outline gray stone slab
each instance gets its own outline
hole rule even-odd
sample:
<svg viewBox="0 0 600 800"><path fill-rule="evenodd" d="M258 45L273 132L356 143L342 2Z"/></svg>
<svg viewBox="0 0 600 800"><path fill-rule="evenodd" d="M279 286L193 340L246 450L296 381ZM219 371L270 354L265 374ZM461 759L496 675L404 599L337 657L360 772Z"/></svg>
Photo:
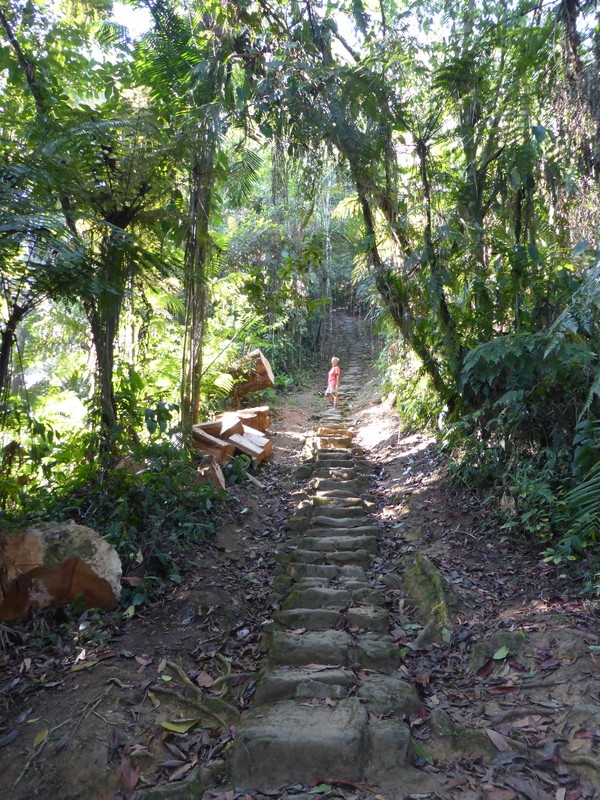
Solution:
<svg viewBox="0 0 600 800"><path fill-rule="evenodd" d="M342 568L335 565L323 564L315 564L295 562L289 564L286 570L287 575L297 580L307 577L325 578L329 580L333 580L339 575Z"/></svg>
<svg viewBox="0 0 600 800"><path fill-rule="evenodd" d="M325 587L311 587L306 589L298 588L294 588L282 604L282 609L287 610L295 608L310 609L339 609L348 607L352 600L352 596L347 590Z"/></svg>
<svg viewBox="0 0 600 800"><path fill-rule="evenodd" d="M340 611L333 609L318 609L294 608L294 609L275 611L273 614L273 618L277 625L289 629L305 628L307 630L325 630L336 627L340 620Z"/></svg>
<svg viewBox="0 0 600 800"><path fill-rule="evenodd" d="M328 564L341 565L356 564L362 566L368 566L372 557L368 552L363 550L351 551L344 551L329 553L317 551L301 550L299 549L290 554L290 561L296 563L298 562L306 564Z"/></svg>
<svg viewBox="0 0 600 800"><path fill-rule="evenodd" d="M321 479L344 480L342 481L352 480L358 478L360 474L358 470L354 467L343 468L335 467L337 468L316 465L313 469L312 474L314 478Z"/></svg>
<svg viewBox="0 0 600 800"><path fill-rule="evenodd" d="M372 536L342 536L323 536L319 537L307 536L300 539L297 543L301 549L325 551L335 551L364 549L371 553L377 552L378 541L376 537Z"/></svg>
<svg viewBox="0 0 600 800"><path fill-rule="evenodd" d="M367 480L361 480L357 479L349 480L335 480L328 478L313 478L312 484L317 492L332 491L345 491L355 495L361 496L364 491L369 487L371 482Z"/></svg>
<svg viewBox="0 0 600 800"><path fill-rule="evenodd" d="M391 720L373 721L369 726L369 735L370 751L366 766L365 777L367 781L379 783L397 777L399 772L408 764L408 750L410 739L410 728L405 724Z"/></svg>
<svg viewBox="0 0 600 800"><path fill-rule="evenodd" d="M383 607L385 604L385 596L379 591L366 586L360 588L358 587L359 581L351 582L351 581L343 584L344 588L348 589L352 593L354 600L365 605L378 606Z"/></svg>
<svg viewBox="0 0 600 800"><path fill-rule="evenodd" d="M329 490L318 490L315 497L329 500L334 499L342 500L345 499L355 499L362 502L362 496L358 493L350 490L338 488L334 488Z"/></svg>
<svg viewBox="0 0 600 800"><path fill-rule="evenodd" d="M315 670L311 669L281 668L265 674L257 684L254 700L255 706L271 704L283 700L291 699L295 697L299 686L307 682L313 684L317 682L326 687L335 686L341 687L347 692L358 683L353 671L338 669L325 669Z"/></svg>
<svg viewBox="0 0 600 800"><path fill-rule="evenodd" d="M418 711L421 703L418 693L414 686L399 675L385 675L371 674L361 680L357 695L367 706L369 710L376 714L381 715L409 716Z"/></svg>
<svg viewBox="0 0 600 800"><path fill-rule="evenodd" d="M369 518L360 500L355 500L351 503L340 501L340 505L324 504L318 504L316 511L318 515L330 518L354 518L358 517L362 519L369 519Z"/></svg>
<svg viewBox="0 0 600 800"><path fill-rule="evenodd" d="M278 703L270 708L261 708L245 716L239 725L233 747L232 762L232 777L236 786L246 789L264 789L275 788L285 783L308 783L314 779L333 781L345 779L361 780L365 753L363 746L367 728L367 712L355 698L338 701L333 708L326 706L309 707L290 701Z"/></svg>
<svg viewBox="0 0 600 800"><path fill-rule="evenodd" d="M354 565L346 565L339 568L339 575L345 580L364 581L366 577L365 571L362 567Z"/></svg>
<svg viewBox="0 0 600 800"><path fill-rule="evenodd" d="M381 529L371 524L367 524L349 528L335 527L320 527L312 525L302 532L304 535L315 536L348 535L346 536L361 536L363 535L381 537L382 533Z"/></svg>
<svg viewBox="0 0 600 800"><path fill-rule="evenodd" d="M315 680L311 680L299 684L296 690L295 699L302 699L337 700L346 699L349 695L349 688L337 685L328 685Z"/></svg>
<svg viewBox="0 0 600 800"><path fill-rule="evenodd" d="M312 519L312 523L315 527L319 526L326 527L344 528L349 529L367 526L371 520L369 516L365 514L358 517L346 517L342 518L334 517L329 517L321 514L317 514Z"/></svg>
<svg viewBox="0 0 600 800"><path fill-rule="evenodd" d="M387 673L395 672L399 667L402 661L400 649L389 636L373 634L361 634L354 642L350 658L366 669L372 669Z"/></svg>
<svg viewBox="0 0 600 800"><path fill-rule="evenodd" d="M271 635L267 657L271 665L303 666L309 664L336 665L346 666L348 662L348 651L352 641L349 634L342 631L328 630L324 632L307 632L303 634L296 634L274 630Z"/></svg>
<svg viewBox="0 0 600 800"><path fill-rule="evenodd" d="M390 628L390 617L388 612L383 609L372 606L361 606L348 608L346 615L348 622L351 627L359 627L373 632L388 633Z"/></svg>

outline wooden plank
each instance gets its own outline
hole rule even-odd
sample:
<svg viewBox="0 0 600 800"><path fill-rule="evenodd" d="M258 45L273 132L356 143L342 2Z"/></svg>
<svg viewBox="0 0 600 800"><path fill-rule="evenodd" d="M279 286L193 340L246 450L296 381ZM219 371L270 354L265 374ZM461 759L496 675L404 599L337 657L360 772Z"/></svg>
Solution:
<svg viewBox="0 0 600 800"><path fill-rule="evenodd" d="M262 432L268 431L271 419L271 410L269 406L256 407L241 409L234 412L230 411L216 415L216 419L221 419L224 417L234 415L243 423L248 425Z"/></svg>
<svg viewBox="0 0 600 800"><path fill-rule="evenodd" d="M221 433L222 424L221 420L216 419L214 420L206 421L197 423L192 427L192 431L199 430L203 431L203 432L215 437L219 437Z"/></svg>
<svg viewBox="0 0 600 800"><path fill-rule="evenodd" d="M252 458L259 464L268 456L269 452L266 451L270 448L259 447L247 437L239 434L233 434L229 439L235 446L239 450ZM272 442L267 443L272 447Z"/></svg>
<svg viewBox="0 0 600 800"><path fill-rule="evenodd" d="M213 436L207 433L200 428L196 427L193 431L193 445L196 449L200 449L204 452L216 458L219 463L223 463L231 459L235 451L235 447L229 442Z"/></svg>

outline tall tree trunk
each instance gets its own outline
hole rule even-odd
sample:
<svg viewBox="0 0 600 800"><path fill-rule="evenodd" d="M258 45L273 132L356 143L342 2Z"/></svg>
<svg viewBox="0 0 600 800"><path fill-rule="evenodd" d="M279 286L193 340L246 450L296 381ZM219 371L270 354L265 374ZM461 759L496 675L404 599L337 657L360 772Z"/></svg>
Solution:
<svg viewBox="0 0 600 800"><path fill-rule="evenodd" d="M9 370L12 350L15 340L15 336L17 327L26 314L26 309L15 305L12 309L6 324L0 336L0 404L4 406L4 400L8 391L9 377Z"/></svg>
<svg viewBox="0 0 600 800"><path fill-rule="evenodd" d="M124 262L125 256L120 241L116 240L117 235L113 230L105 239L101 252L100 275L104 286L98 294L86 302L86 309L91 329L96 358L97 393L100 404L100 421L101 425L100 446L102 452L112 454L114 447L118 419L113 382L115 345L118 332L124 293Z"/></svg>
<svg viewBox="0 0 600 800"><path fill-rule="evenodd" d="M209 226L215 174L215 162L218 138L217 123L210 118L199 136L191 174L189 224L185 255L185 288L186 311L183 352L181 402L181 420L184 431L191 431L192 426L198 419L203 361L203 346L207 300L206 266L210 255Z"/></svg>

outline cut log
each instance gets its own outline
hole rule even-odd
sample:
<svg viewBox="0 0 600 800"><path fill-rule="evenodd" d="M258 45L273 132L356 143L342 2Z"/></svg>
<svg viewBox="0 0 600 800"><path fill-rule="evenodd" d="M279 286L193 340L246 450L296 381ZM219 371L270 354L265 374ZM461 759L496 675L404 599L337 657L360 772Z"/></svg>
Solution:
<svg viewBox="0 0 600 800"><path fill-rule="evenodd" d="M218 417L214 420L198 423L193 426L194 431L197 429L214 437L225 439L232 433L238 433L243 434L243 426L241 420L236 416L234 412L230 412Z"/></svg>
<svg viewBox="0 0 600 800"><path fill-rule="evenodd" d="M197 473L199 483L210 483L217 488L220 488L226 491L226 483L224 475L220 465L215 458L211 457L211 460L209 464L198 467Z"/></svg>
<svg viewBox="0 0 600 800"><path fill-rule="evenodd" d="M104 609L114 608L117 601L109 583L95 573L87 563L77 556L73 556L57 564L42 565L19 575L7 588L0 609L0 623L25 618L30 612L51 606L71 604L81 595L88 606Z"/></svg>
<svg viewBox="0 0 600 800"><path fill-rule="evenodd" d="M231 373L235 381L235 385L231 393L232 400L236 402L242 397L252 392L268 388L274 385L274 377L270 364L262 352L258 349L253 351L243 358L238 367L234 368Z"/></svg>
<svg viewBox="0 0 600 800"><path fill-rule="evenodd" d="M272 448L272 443L267 439L267 447L262 447L256 444L248 436L237 434L233 434L228 440L241 452L249 456L259 465L269 454Z"/></svg>
<svg viewBox="0 0 600 800"><path fill-rule="evenodd" d="M271 417L271 411L269 406L256 407L240 409L236 411L229 411L216 415L216 420L222 420L225 418L236 419L249 426L262 432L267 431L270 425Z"/></svg>
<svg viewBox="0 0 600 800"><path fill-rule="evenodd" d="M214 457L220 463L224 463L230 460L234 454L235 448L231 442L218 438L207 433L197 426L194 425L192 441L194 447Z"/></svg>

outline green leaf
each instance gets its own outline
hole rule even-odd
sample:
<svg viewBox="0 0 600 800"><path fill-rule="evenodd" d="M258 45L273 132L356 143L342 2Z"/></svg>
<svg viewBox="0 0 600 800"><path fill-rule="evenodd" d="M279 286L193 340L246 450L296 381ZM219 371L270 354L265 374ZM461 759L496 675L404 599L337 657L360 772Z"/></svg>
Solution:
<svg viewBox="0 0 600 800"><path fill-rule="evenodd" d="M322 783L308 790L308 794L322 794L328 792L332 790L332 786L330 784Z"/></svg>
<svg viewBox="0 0 600 800"><path fill-rule="evenodd" d="M422 761L430 765L433 765L434 761L433 759L427 752L418 742L411 738L410 742L410 746L413 754L418 761Z"/></svg>
<svg viewBox="0 0 600 800"><path fill-rule="evenodd" d="M186 733L198 724L198 720L195 719L190 721L173 723L169 722L161 722L161 726L165 729L173 732L182 734Z"/></svg>
<svg viewBox="0 0 600 800"><path fill-rule="evenodd" d="M49 728L42 728L36 735L34 739L33 746L37 747L42 744L48 736L49 732Z"/></svg>
<svg viewBox="0 0 600 800"><path fill-rule="evenodd" d="M585 239L580 239L577 243L572 249L571 254L573 256L577 256L583 254L589 246L589 242Z"/></svg>
<svg viewBox="0 0 600 800"><path fill-rule="evenodd" d="M493 657L494 660L502 660L506 658L508 656L509 652L509 648L505 645L497 650L494 654Z"/></svg>
<svg viewBox="0 0 600 800"><path fill-rule="evenodd" d="M540 143L545 139L546 135L546 129L541 125L532 126L532 132L538 143Z"/></svg>

